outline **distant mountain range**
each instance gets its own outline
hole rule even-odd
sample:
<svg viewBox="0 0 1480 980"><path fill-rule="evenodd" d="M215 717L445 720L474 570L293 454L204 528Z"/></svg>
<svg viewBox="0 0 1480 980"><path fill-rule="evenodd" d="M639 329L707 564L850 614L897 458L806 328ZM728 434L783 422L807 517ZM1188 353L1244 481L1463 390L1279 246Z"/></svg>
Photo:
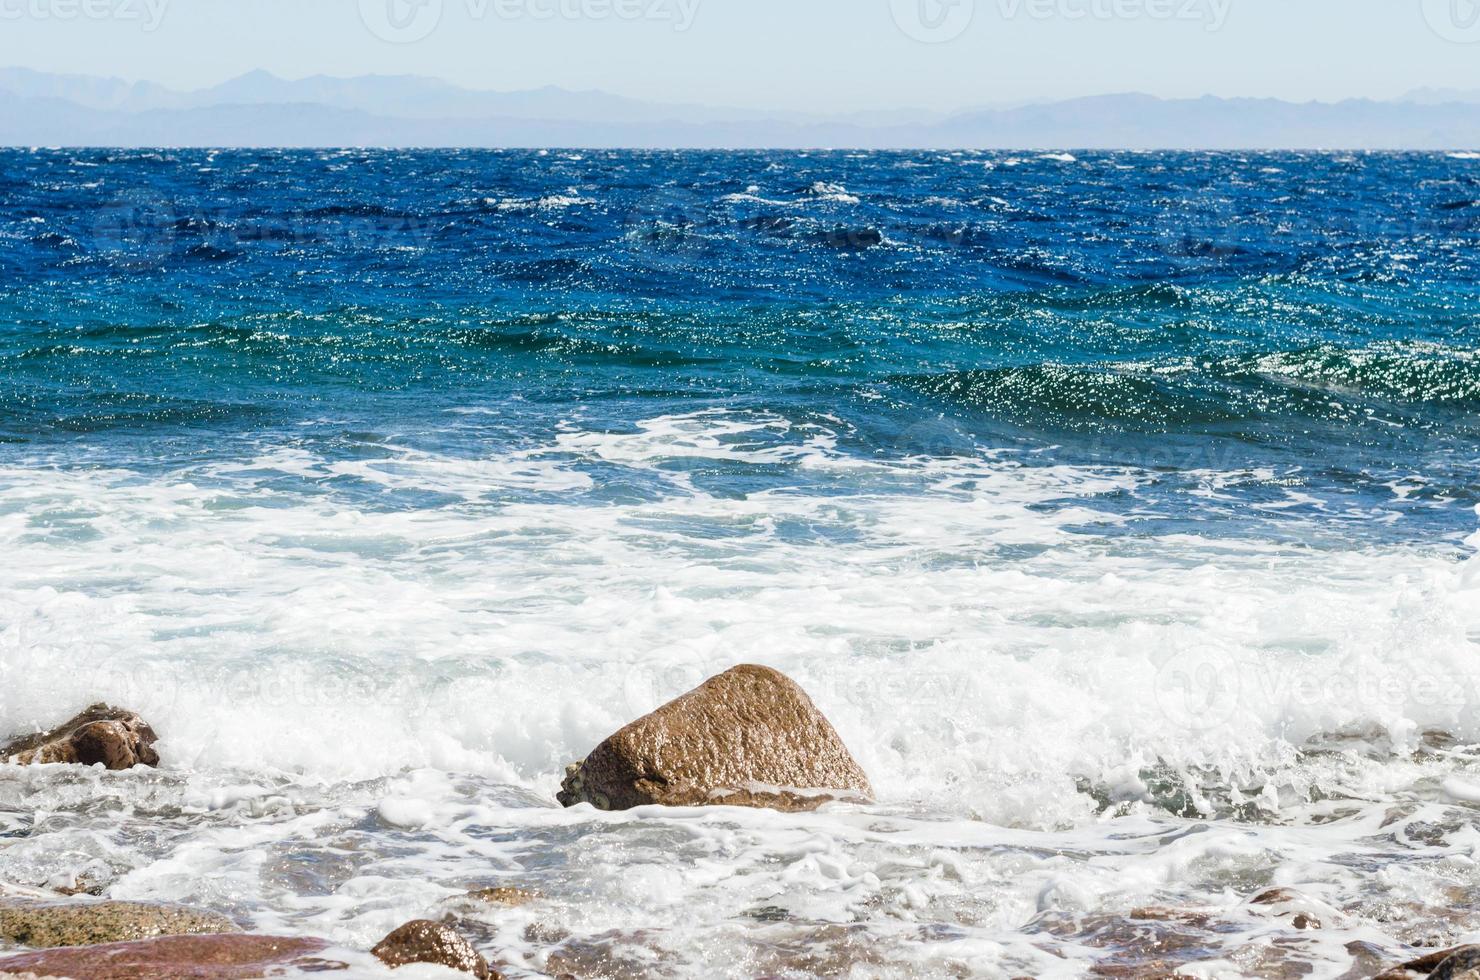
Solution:
<svg viewBox="0 0 1480 980"><path fill-rule="evenodd" d="M324 146L852 148L1403 149L1451 150L1480 148L1480 91L1418 90L1396 101L1350 100L1334 103L1212 98L1169 100L1138 94L1110 95L1039 104L994 107L947 115L920 109L835 116L650 103L601 92L549 88L512 92L473 91L430 78L410 76L312 77L292 81L257 71L200 91L183 92L148 83L0 68L0 146L165 146L320 147Z"/></svg>

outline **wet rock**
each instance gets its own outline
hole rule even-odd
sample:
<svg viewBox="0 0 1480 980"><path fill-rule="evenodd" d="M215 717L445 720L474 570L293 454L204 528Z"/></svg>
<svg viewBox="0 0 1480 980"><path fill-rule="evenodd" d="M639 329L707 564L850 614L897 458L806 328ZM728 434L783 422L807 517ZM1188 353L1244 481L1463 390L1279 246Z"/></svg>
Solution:
<svg viewBox="0 0 1480 980"><path fill-rule="evenodd" d="M620 730L596 748L584 762L569 767L558 801L568 807L587 801L602 810L623 810L645 805L688 806L719 805L762 807L791 811L811 810L835 798L864 803L873 797L870 783L833 728L798 685L774 669L747 665L730 670Z"/></svg>
<svg viewBox="0 0 1480 980"><path fill-rule="evenodd" d="M177 906L122 902L91 902L57 903L8 900L0 902L0 940L16 945L37 948L47 948L133 941L165 936L232 933L238 931L234 922L221 915Z"/></svg>
<svg viewBox="0 0 1480 980"><path fill-rule="evenodd" d="M1353 958L1350 968L1344 973L1342 977L1378 980L1413 980L1412 976L1400 967L1384 972L1384 965L1390 957L1387 948L1370 942L1358 940L1345 943L1345 949Z"/></svg>
<svg viewBox="0 0 1480 980"><path fill-rule="evenodd" d="M1440 950L1425 955L1376 975L1372 980L1412 980L1419 975L1442 980L1480 980L1480 946L1471 945Z"/></svg>
<svg viewBox="0 0 1480 980"><path fill-rule="evenodd" d="M391 968L422 963L440 965L471 974L481 980L502 980L501 975L490 968L485 960L466 939L449 926L427 920L415 920L396 929L372 949L372 953Z"/></svg>
<svg viewBox="0 0 1480 980"><path fill-rule="evenodd" d="M0 762L23 765L38 764L61 764L102 765L110 770L119 771L141 766L157 766L160 760L153 747L158 738L151 728L135 713L98 703L53 730L19 738L0 749Z"/></svg>
<svg viewBox="0 0 1480 980"><path fill-rule="evenodd" d="M1205 911L1172 909L1161 907L1147 907L1132 910L1127 918L1137 921L1179 922L1199 928L1206 928L1212 920L1212 915Z"/></svg>
<svg viewBox="0 0 1480 980"><path fill-rule="evenodd" d="M674 953L663 945L656 933L649 929L615 930L592 936L569 938L547 955L543 971L552 978L570 977L582 980L611 980L657 976L688 976L679 970ZM754 975L760 979L773 975L764 964L757 964Z"/></svg>
<svg viewBox="0 0 1480 980"><path fill-rule="evenodd" d="M1425 974L1432 973L1442 963L1449 958L1474 947L1467 946L1450 948L1436 951L1410 961L1402 965L1401 969Z"/></svg>
<svg viewBox="0 0 1480 980"><path fill-rule="evenodd" d="M1480 980L1480 946L1468 946L1449 951L1449 955L1440 962L1429 975L1430 980Z"/></svg>
<svg viewBox="0 0 1480 980"><path fill-rule="evenodd" d="M1283 904L1299 900L1301 896L1297 893L1285 888L1275 888L1262 893L1250 900L1250 904L1261 905L1274 905Z"/></svg>
<svg viewBox="0 0 1480 980"><path fill-rule="evenodd" d="M1250 900L1250 905L1263 907L1258 914L1287 918L1294 929L1303 931L1323 929L1322 915L1331 915L1334 910L1293 890L1285 888L1274 888L1261 893Z"/></svg>
<svg viewBox="0 0 1480 980"><path fill-rule="evenodd" d="M232 934L224 935L173 936L134 942L52 949L0 959L0 973L32 974L44 977L69 977L78 980L159 980L163 978L188 978L192 980L247 980L290 969L315 972L348 969L346 964L314 957L328 947L320 940Z"/></svg>
<svg viewBox="0 0 1480 980"><path fill-rule="evenodd" d="M1194 980L1190 974L1181 972L1183 965L1163 960L1154 960L1143 964L1129 965L1110 963L1099 963L1091 967L1090 972L1092 976L1110 978L1114 980Z"/></svg>
<svg viewBox="0 0 1480 980"><path fill-rule="evenodd" d="M48 882L48 888L59 895L70 897L86 896L99 897L106 891L107 883L91 876L85 874L65 877Z"/></svg>
<svg viewBox="0 0 1480 980"><path fill-rule="evenodd" d="M484 904L509 908L516 908L536 902L542 898L539 893L515 887L492 887L468 892L465 898Z"/></svg>

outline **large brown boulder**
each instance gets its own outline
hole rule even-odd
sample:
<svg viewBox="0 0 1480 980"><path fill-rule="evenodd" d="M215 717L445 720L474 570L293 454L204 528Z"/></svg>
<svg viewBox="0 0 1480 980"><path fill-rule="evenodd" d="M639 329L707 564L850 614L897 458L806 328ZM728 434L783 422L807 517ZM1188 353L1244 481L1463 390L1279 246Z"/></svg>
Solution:
<svg viewBox="0 0 1480 980"><path fill-rule="evenodd" d="M241 980L279 974L284 970L322 971L347 969L347 965L314 957L328 947L320 940L230 934L226 935L174 936L135 942L53 949L0 959L0 974L13 973L87 980Z"/></svg>
<svg viewBox="0 0 1480 980"><path fill-rule="evenodd" d="M384 963L393 968L414 964L436 964L471 974L481 980L502 980L501 974L491 969L482 955L462 936L449 926L428 920L416 920L399 927L373 948L372 953Z"/></svg>
<svg viewBox="0 0 1480 980"><path fill-rule="evenodd" d="M687 806L736 805L795 811L813 809L835 798L865 803L874 795L869 781L833 728L800 687L784 675L766 667L744 665L728 671L620 730L596 748L584 762L570 767L558 799L567 808L586 801L603 810L623 810L645 805Z"/></svg>
<svg viewBox="0 0 1480 980"><path fill-rule="evenodd" d="M153 747L158 738L153 730L135 713L98 703L54 730L20 738L0 748L0 762L24 765L53 763L62 764L103 765L110 770L126 770L138 766L157 766L160 760Z"/></svg>
<svg viewBox="0 0 1480 980"><path fill-rule="evenodd" d="M37 948L76 946L138 940L173 935L226 933L238 931L235 922L221 915L177 906L112 901L96 902L54 903L10 900L0 902L0 940L16 945Z"/></svg>

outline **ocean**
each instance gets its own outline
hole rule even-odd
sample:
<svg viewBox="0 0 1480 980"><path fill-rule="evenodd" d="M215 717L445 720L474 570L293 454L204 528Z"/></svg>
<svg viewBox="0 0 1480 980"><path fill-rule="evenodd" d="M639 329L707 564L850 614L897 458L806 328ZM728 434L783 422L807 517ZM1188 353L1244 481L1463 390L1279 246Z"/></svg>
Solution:
<svg viewBox="0 0 1480 980"><path fill-rule="evenodd" d="M49 768L0 770L0 881L212 907L259 931L317 936L363 950L408 918L439 918L469 888L509 884L545 897L518 910L462 910L462 927L510 977L1077 977L1181 969L1194 977L1365 977L1424 948L1480 937L1480 157L1471 154L332 152L0 151L0 734L45 728L102 699L138 711L160 731L163 769L116 774ZM562 770L623 724L740 662L778 667L807 689L873 780L879 802L800 815L726 809L612 814L555 805Z"/></svg>

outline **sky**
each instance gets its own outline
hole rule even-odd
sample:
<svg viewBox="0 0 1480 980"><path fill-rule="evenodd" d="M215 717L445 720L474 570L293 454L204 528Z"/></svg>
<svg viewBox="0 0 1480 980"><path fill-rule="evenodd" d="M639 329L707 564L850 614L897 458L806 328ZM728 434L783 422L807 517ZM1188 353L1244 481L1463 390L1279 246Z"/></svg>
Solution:
<svg viewBox="0 0 1480 980"><path fill-rule="evenodd" d="M548 86L603 90L646 100L826 113L912 109L938 111L1128 91L1171 97L1246 96L1328 101L1351 97L1391 98L1420 87L1480 89L1480 0L0 0L0 65L152 81L183 89L201 88L258 68L292 79L308 75L421 74L480 89L513 90Z"/></svg>

